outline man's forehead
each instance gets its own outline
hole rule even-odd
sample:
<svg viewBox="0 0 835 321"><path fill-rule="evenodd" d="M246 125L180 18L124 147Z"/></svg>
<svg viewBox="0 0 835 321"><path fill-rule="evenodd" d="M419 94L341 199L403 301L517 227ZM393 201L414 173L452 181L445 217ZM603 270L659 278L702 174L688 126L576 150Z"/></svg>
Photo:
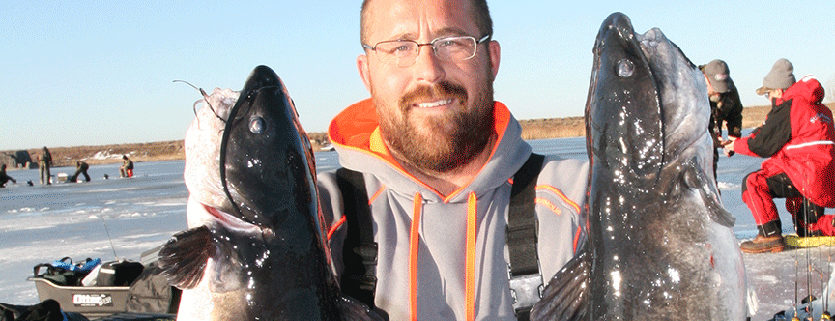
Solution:
<svg viewBox="0 0 835 321"><path fill-rule="evenodd" d="M368 34L373 39L379 41L397 39L405 39L416 40L420 37L431 37L463 35L479 36L471 34L478 31L477 25L470 1L415 0L383 1L371 1L367 18L370 20ZM421 35L427 27L430 35Z"/></svg>
<svg viewBox="0 0 835 321"><path fill-rule="evenodd" d="M438 37L453 36L471 36L470 32L458 27L445 27L438 30L433 30L429 36L430 39L434 39ZM406 32L398 33L394 32L390 39L395 40L418 40L421 35L416 32Z"/></svg>

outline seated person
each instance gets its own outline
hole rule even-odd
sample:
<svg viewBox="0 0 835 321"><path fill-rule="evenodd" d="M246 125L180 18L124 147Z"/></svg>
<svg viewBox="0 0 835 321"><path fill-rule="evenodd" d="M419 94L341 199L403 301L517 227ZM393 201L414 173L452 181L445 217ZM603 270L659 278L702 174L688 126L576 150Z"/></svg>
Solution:
<svg viewBox="0 0 835 321"><path fill-rule="evenodd" d="M768 96L773 106L762 126L754 130L751 135L737 139L724 147L727 156L733 151L744 155L767 158L763 161L760 169L747 175L743 180L742 198L754 216L759 232L755 239L740 244L740 250L749 253L776 252L782 251L784 247L781 224L773 198L786 198L786 209L791 213L799 236L835 235L835 230L832 226L832 216L823 218L823 207L835 207L835 186L831 179L835 174L835 129L832 112L821 103L824 96L823 88L817 80L808 76L795 83L791 62L781 58L764 78L763 85L756 93Z"/></svg>
<svg viewBox="0 0 835 321"><path fill-rule="evenodd" d="M133 176L133 162L126 156L128 155L123 155L123 163L120 168L120 177L124 178L128 178Z"/></svg>

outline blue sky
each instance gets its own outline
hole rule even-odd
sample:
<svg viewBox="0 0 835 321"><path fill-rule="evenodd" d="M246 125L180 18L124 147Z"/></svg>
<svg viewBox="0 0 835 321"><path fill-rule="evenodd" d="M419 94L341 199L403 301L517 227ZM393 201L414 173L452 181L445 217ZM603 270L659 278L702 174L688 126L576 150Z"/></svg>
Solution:
<svg viewBox="0 0 835 321"><path fill-rule="evenodd" d="M325 132L331 118L345 106L369 96L357 73L355 58L362 53L359 43L359 1L331 0L327 1L267 1L263 2L179 1L8 1L0 7L0 150L62 146L93 145L182 139L193 116L191 104L200 97L194 89L171 80L184 79L209 91L215 87L241 89L248 73L259 63L273 67L282 78L298 106L302 124L308 132ZM698 65L719 57L727 61L745 106L767 103L753 92L776 59L785 57L793 61L797 77L813 73L824 85L830 102L835 91L835 25L832 21L835 0L785 1L704 1L686 6L676 1L578 1L568 7L557 1L488 1L494 21L494 38L502 45L502 60L495 86L495 98L507 104L518 119L582 116L592 63L591 49L600 23L614 11L626 13L639 33L657 26Z"/></svg>

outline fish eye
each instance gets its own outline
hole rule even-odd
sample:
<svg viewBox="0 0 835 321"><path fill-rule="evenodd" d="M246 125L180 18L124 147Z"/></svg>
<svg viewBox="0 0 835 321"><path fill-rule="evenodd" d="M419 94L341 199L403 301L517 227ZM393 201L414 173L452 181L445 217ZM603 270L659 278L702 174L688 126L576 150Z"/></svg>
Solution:
<svg viewBox="0 0 835 321"><path fill-rule="evenodd" d="M618 61L617 68L617 72L619 77L626 78L632 76L635 68L633 62L628 59L624 58L623 58Z"/></svg>
<svg viewBox="0 0 835 321"><path fill-rule="evenodd" d="M263 118L257 116L253 116L250 120L249 124L249 128L250 132L256 134L260 134L264 132L265 128L265 122Z"/></svg>

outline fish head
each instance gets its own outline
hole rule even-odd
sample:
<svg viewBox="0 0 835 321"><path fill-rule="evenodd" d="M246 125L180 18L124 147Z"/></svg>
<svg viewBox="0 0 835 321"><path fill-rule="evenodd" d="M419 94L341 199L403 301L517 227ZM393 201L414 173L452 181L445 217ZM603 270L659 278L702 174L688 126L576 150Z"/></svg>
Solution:
<svg viewBox="0 0 835 321"><path fill-rule="evenodd" d="M670 164L676 160L697 158L699 165L711 165L702 167L706 172L712 170L712 160L706 160L712 156L712 141L708 129L710 110L705 79L702 73L683 53L680 48L671 41L657 28L652 28L642 35L637 35L642 49L650 63L650 67L655 77L655 81L659 94L659 100L662 107L662 121L664 133L664 156L665 163Z"/></svg>
<svg viewBox="0 0 835 321"><path fill-rule="evenodd" d="M675 166L683 159L689 162L695 162L701 171L712 173L712 160L706 160L707 156L712 156L708 124L710 110L704 78L698 69L673 42L666 38L661 29L653 28L643 34L636 33L628 17L620 13L614 13L605 20L601 26L593 49L594 63L586 109L588 151L594 165L612 168L618 175L616 179L625 184L640 184L646 188L654 188L665 183L662 172L671 165Z"/></svg>
<svg viewBox="0 0 835 321"><path fill-rule="evenodd" d="M258 66L250 74L238 100L229 113L220 144L218 169L220 174L220 179L231 206L222 210L248 223L263 227L270 228L280 225L283 220L295 213L317 213L318 205L312 150L307 135L301 127L295 105L283 83L273 70L265 66Z"/></svg>
<svg viewBox="0 0 835 321"><path fill-rule="evenodd" d="M662 114L658 91L652 70L631 25L629 18L622 14L616 13L608 17L602 24L597 36L593 50L594 59L589 93L586 109L586 118L588 151L594 166L601 166L618 170L621 177L628 178L624 183L638 179L655 179L660 169L664 148Z"/></svg>
<svg viewBox="0 0 835 321"><path fill-rule="evenodd" d="M197 226L211 220L219 220L232 225L252 225L262 228L273 228L292 213L305 213L315 215L318 211L317 191L315 185L315 168L311 146L307 136L300 124L294 103L282 81L273 70L265 66L258 66L251 73L245 83L244 90L216 89L199 102L204 105L195 112L196 116L187 132L185 141L186 151L185 181L191 197L207 210L189 210L189 226Z"/></svg>
<svg viewBox="0 0 835 321"><path fill-rule="evenodd" d="M211 95L205 95L204 107L200 109L186 136L186 168L185 179L190 193L187 211L190 229L174 236L160 251L160 262L171 283L185 290L183 298L198 298L180 309L181 313L198 313L196 319L229 320L265 320L306 319L321 314L317 319L336 320L338 285L334 276L316 184L314 159L309 139L300 124L296 107L281 79L267 66L258 66L250 73L241 92L216 91Z"/></svg>

